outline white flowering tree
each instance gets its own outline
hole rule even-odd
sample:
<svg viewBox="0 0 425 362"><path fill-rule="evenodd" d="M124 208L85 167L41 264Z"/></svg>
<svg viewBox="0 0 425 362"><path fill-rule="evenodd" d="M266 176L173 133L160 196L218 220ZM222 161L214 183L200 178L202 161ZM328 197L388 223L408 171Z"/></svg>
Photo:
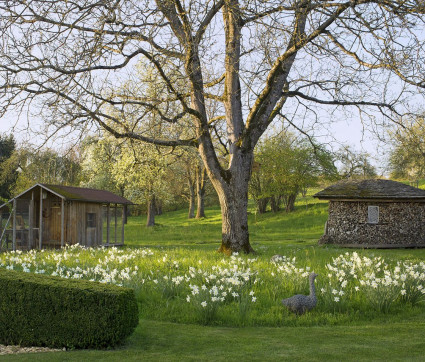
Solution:
<svg viewBox="0 0 425 362"><path fill-rule="evenodd" d="M116 139L107 138L89 137L84 140L82 148L83 149L81 166L82 170L82 177L81 186L107 190L124 196L125 188L125 183L118 183L111 170L113 166L119 158L121 153L120 146L120 142L116 142Z"/></svg>
<svg viewBox="0 0 425 362"><path fill-rule="evenodd" d="M254 147L272 122L279 116L301 129L305 120L310 118L320 126L324 119L315 111L320 107L353 107L365 112L363 121L376 110L382 112L384 121L405 110L397 105L425 88L424 25L425 6L423 0L339 0L333 1L265 0L120 0L109 2L26 0L0 0L0 115L8 110L23 111L30 104L32 113L39 111L46 123L47 131L51 134L65 128L86 130L90 124L95 124L117 137L168 147L189 146L197 149L220 200L222 215L222 252L252 251L249 239L247 210L248 200L248 184L252 169ZM139 74L134 66L141 57L155 69L158 92L153 96L143 91L150 85L140 80L127 87L116 87ZM157 113L162 132L149 133L149 127L138 127L149 120L151 111ZM181 122L192 131L179 135L174 132L174 127ZM213 103L218 101L220 113L210 111ZM227 161L224 165L219 160L223 151Z"/></svg>
<svg viewBox="0 0 425 362"><path fill-rule="evenodd" d="M120 156L112 166L111 171L116 181L120 184L126 184L126 196L134 202L147 204L147 226L153 226L155 223L156 208L159 202L167 202L170 197L169 187L164 177L171 160L168 156L163 154L151 145L143 143L132 144L131 142L123 142L120 148Z"/></svg>

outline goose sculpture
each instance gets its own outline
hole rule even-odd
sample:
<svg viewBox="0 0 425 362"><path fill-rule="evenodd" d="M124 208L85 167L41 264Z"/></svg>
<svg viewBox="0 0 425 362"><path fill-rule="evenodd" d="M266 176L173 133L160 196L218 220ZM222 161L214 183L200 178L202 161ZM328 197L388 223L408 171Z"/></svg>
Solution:
<svg viewBox="0 0 425 362"><path fill-rule="evenodd" d="M285 305L290 311L295 313L298 315L304 314L305 312L310 310L315 307L317 303L317 299L315 293L315 288L314 281L317 276L317 274L313 272L309 276L310 295L303 295L299 294L282 300L283 305Z"/></svg>

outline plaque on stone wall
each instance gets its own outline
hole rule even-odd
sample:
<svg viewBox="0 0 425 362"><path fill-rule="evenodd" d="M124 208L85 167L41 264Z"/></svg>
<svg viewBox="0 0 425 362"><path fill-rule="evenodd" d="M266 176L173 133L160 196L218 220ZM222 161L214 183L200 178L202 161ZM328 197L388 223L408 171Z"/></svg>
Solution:
<svg viewBox="0 0 425 362"><path fill-rule="evenodd" d="M379 223L379 206L368 206L368 223L375 224Z"/></svg>

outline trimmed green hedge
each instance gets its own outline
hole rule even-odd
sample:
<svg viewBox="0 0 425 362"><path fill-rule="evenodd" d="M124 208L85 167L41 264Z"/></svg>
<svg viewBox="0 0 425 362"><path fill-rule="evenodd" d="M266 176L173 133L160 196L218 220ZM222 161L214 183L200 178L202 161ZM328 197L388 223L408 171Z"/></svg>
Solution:
<svg viewBox="0 0 425 362"><path fill-rule="evenodd" d="M18 344L24 346L36 346L82 348L103 348L116 345L132 333L138 323L138 309L135 295L132 289L80 280L70 280L54 277L23 273L0 269L0 344Z"/></svg>

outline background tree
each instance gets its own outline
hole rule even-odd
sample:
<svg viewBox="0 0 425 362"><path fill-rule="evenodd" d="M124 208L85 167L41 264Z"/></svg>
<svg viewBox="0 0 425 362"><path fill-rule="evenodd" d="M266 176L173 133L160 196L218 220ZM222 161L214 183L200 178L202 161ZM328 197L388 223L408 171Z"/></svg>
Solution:
<svg viewBox="0 0 425 362"><path fill-rule="evenodd" d="M11 135L8 136L4 135L0 135L0 201L5 201L9 200L12 196L12 190L14 189L18 175L18 169L19 165L16 157L14 157L14 153L16 149L16 143L14 137Z"/></svg>
<svg viewBox="0 0 425 362"><path fill-rule="evenodd" d="M345 179L359 179L376 178L377 176L376 168L369 162L370 156L367 152L355 152L352 148L348 146L343 146L337 153L337 159L340 163L340 176Z"/></svg>
<svg viewBox="0 0 425 362"><path fill-rule="evenodd" d="M200 218L205 217L205 203L207 184L207 178L206 171L196 151L191 148L181 148L178 153L175 153L175 162L172 166L172 170L168 178L168 182L170 183L170 190L175 194L183 197L189 202L188 218ZM180 178L181 182L176 181Z"/></svg>
<svg viewBox="0 0 425 362"><path fill-rule="evenodd" d="M404 121L395 131L390 131L390 135L392 142L392 147L389 158L389 165L391 173L391 177L396 178L407 178L412 182L417 181L425 176L425 121L423 116L421 116L416 118Z"/></svg>
<svg viewBox="0 0 425 362"><path fill-rule="evenodd" d="M207 181L207 173L205 167L203 167L203 165L198 164L196 168L196 185L197 203L197 207L196 218L198 219L206 217L205 212L205 196Z"/></svg>
<svg viewBox="0 0 425 362"><path fill-rule="evenodd" d="M169 201L170 195L167 185L165 175L167 169L170 161L167 155L163 154L154 146L147 144L128 142L121 142L120 151L120 156L113 165L111 171L118 184L126 184L125 195L134 202L145 204L147 209L147 219L146 226L155 226L155 217L159 203L165 203Z"/></svg>
<svg viewBox="0 0 425 362"><path fill-rule="evenodd" d="M363 121L370 115L376 120L375 110L384 113L383 121L403 111L397 103L425 88L424 39L424 1L374 0L309 1L215 0L155 0L100 2L89 3L83 0L56 2L41 0L0 0L0 70L1 114L7 110L22 111L29 103L34 114L37 105L50 133L68 127L85 131L93 123L119 137L168 147L187 146L196 147L219 198L222 212L222 242L220 250L227 253L242 250L250 253L247 212L248 188L255 146L262 135L279 114L298 129L310 117L319 127L323 117L316 112L320 106L348 107L353 106L363 112ZM136 74L135 65L143 57L155 70L156 87L161 91L151 95L145 92L152 79L129 82ZM161 127L161 132L150 132L151 127L139 127L144 123L151 124L150 112L157 113L155 124ZM192 131L178 136L174 130L179 122ZM227 154L227 162L223 167L219 155L225 147ZM220 112L209 112L212 103L218 103Z"/></svg>
<svg viewBox="0 0 425 362"><path fill-rule="evenodd" d="M255 157L258 166L254 172L250 185L251 194L255 194L254 200L257 200L257 204L259 212L264 212L268 201L270 201L271 210L274 212L279 211L281 202L283 202L287 212L293 211L296 198L299 193L305 194L308 188L316 186L320 176L323 176L329 179L335 178L337 171L334 165L332 155L321 146L313 144L306 140L287 132L280 132L278 135L266 138L257 146Z"/></svg>
<svg viewBox="0 0 425 362"><path fill-rule="evenodd" d="M125 192L125 183L119 183L114 176L112 172L114 165L118 160L121 154L121 142L117 142L115 139L98 137L87 137L82 143L82 163L81 161L82 175L81 186L111 191L112 192L124 196Z"/></svg>
<svg viewBox="0 0 425 362"><path fill-rule="evenodd" d="M171 193L176 197L182 197L185 201L185 206L188 205L188 219L191 219L195 217L196 187L196 182L194 170L192 164L193 160L189 153L184 153L178 157L176 162L171 165L171 169L167 173L167 183L169 183Z"/></svg>
<svg viewBox="0 0 425 362"><path fill-rule="evenodd" d="M49 149L36 150L31 148L26 148L22 147L17 150L15 154L19 165L19 173L14 190L15 194L23 191L37 183L56 184L64 185L79 186L81 178L80 155L74 150L68 150L61 153L55 150Z"/></svg>

